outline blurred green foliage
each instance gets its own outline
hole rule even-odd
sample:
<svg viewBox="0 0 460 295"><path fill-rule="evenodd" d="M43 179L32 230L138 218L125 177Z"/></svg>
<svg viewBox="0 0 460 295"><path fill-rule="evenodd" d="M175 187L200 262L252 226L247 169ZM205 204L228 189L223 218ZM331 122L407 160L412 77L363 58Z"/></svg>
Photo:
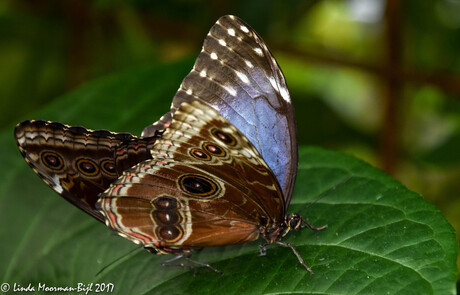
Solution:
<svg viewBox="0 0 460 295"><path fill-rule="evenodd" d="M208 30L221 14L235 14L255 28L268 44L284 71L295 104L298 121L299 143L320 145L345 150L380 167L382 157L382 131L385 126L385 74L368 69L387 65L387 46L385 1L350 0L346 1L291 0L287 1L220 1L188 0L160 1L135 0L129 2L104 0L82 1L36 0L0 0L0 128L12 130L14 124L24 119L54 119L34 117L38 110L60 96L88 81L125 69L185 60L192 63ZM394 111L397 122L393 130L396 152L393 175L410 188L421 193L440 208L456 229L460 232L460 181L460 54L460 0L418 1L401 1L398 27L400 32L401 68L409 74L401 76L402 95ZM180 85L180 80L159 77L150 83ZM108 128L97 124L98 116L95 112L91 128ZM175 93L164 92L166 106ZM287 47L306 52L305 56L294 54ZM100 116L118 116L123 119L123 114L101 114ZM134 98L136 93L127 93L128 98ZM85 122L66 122L80 124Z"/></svg>

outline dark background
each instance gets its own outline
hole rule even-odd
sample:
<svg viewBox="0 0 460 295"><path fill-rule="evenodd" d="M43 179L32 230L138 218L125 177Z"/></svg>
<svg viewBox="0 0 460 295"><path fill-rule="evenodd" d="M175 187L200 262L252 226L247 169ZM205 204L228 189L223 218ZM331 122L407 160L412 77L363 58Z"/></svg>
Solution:
<svg viewBox="0 0 460 295"><path fill-rule="evenodd" d="M113 73L149 65L183 62L190 69L208 30L221 15L236 14L249 24L263 37L284 71L295 106L300 144L318 145L344 151L380 167L439 207L456 229L460 231L460 0L415 1L378 0L318 1L209 1L201 0L149 1L145 0L125 1L0 0L0 131L11 129L19 121L32 118L38 110L88 81ZM166 77L152 83L180 85L180 80L169 81ZM164 98L169 103L174 93ZM97 125L90 128L106 128Z"/></svg>

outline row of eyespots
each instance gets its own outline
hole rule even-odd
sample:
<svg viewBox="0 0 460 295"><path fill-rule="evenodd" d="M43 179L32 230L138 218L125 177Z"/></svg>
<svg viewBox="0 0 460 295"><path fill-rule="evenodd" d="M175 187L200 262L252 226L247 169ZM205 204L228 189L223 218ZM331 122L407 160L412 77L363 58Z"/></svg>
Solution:
<svg viewBox="0 0 460 295"><path fill-rule="evenodd" d="M189 153L193 157L197 159L207 161L211 160L211 156L224 157L227 155L226 151L222 148L215 144L210 142L203 143L201 148L192 148ZM232 136L222 131L217 129L212 129L211 134L217 139L226 144L232 146L236 145L236 139Z"/></svg>
<svg viewBox="0 0 460 295"><path fill-rule="evenodd" d="M158 225L156 231L157 237L163 241L172 243L180 239L183 235L183 230L180 225L182 218L178 210L176 210L180 208L180 204L175 198L168 196L164 195L157 198L152 201L152 203L155 209L152 212L152 217L155 223Z"/></svg>
<svg viewBox="0 0 460 295"><path fill-rule="evenodd" d="M206 176L198 174L185 174L178 178L178 186L183 192L189 195L201 198L207 198L215 196L219 191L219 185L214 181ZM208 161L212 159L212 156L221 157L225 157L227 153L224 148L214 143L208 142L204 142L201 146L201 148L192 148L189 152L191 156L199 160ZM219 141L230 146L233 146L237 144L236 140L233 136L228 134L217 128L213 128L210 133Z"/></svg>
<svg viewBox="0 0 460 295"><path fill-rule="evenodd" d="M190 151L190 155L195 158L200 160L207 161L211 160L211 156L223 157L227 156L225 150L214 144L210 143L204 143L201 149L199 148L192 148Z"/></svg>
<svg viewBox="0 0 460 295"><path fill-rule="evenodd" d="M116 176L117 174L114 162L108 159L101 161L100 166L94 161L90 159L82 158L76 161L76 170L84 175L89 177L98 175L101 169L105 173L111 176ZM64 169L65 165L63 158L58 154L54 152L43 152L41 156L42 163L48 168L52 170L58 171Z"/></svg>

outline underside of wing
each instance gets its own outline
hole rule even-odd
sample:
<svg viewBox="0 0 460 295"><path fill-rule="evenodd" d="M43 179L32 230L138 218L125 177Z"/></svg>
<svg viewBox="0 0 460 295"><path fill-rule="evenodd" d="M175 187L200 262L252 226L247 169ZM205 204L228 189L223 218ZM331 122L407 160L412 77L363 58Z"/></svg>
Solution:
<svg viewBox="0 0 460 295"><path fill-rule="evenodd" d="M176 110L182 102L200 101L214 108L246 136L262 156L277 178L283 192L286 204L288 205L292 194L297 170L297 145L295 115L283 73L269 50L262 39L251 27L235 16L225 16L220 18L212 28L205 39L202 50L198 57L192 70L185 78L174 98L171 111L160 119L156 124L144 130L143 136L151 135L152 130L169 123Z"/></svg>
<svg viewBox="0 0 460 295"><path fill-rule="evenodd" d="M17 125L15 129L15 138L20 151L26 161L39 176L54 190L70 202L99 221L103 221L103 216L94 208L99 194L109 187L110 183L116 180L126 167L131 167L140 162L151 158L149 142L154 142L157 138L140 139L128 133L115 133L105 130L98 130L94 131L78 126L69 126L55 122L35 120L31 121L25 121Z"/></svg>

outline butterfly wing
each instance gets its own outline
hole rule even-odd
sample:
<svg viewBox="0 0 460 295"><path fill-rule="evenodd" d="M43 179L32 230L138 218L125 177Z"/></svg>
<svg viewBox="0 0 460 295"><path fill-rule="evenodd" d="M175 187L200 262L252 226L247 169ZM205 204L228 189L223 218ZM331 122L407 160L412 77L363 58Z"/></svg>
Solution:
<svg viewBox="0 0 460 295"><path fill-rule="evenodd" d="M260 36L248 25L235 16L224 16L219 19L211 29L204 41L202 50L196 61L192 71L186 76L173 100L171 111L154 124L145 128L142 136L150 136L155 129L171 121L172 116L182 102L200 101L212 107L237 128L244 136L248 138L262 156L275 175L282 189L287 208L291 198L297 171L297 145L295 115L284 76L278 64Z"/></svg>
<svg viewBox="0 0 460 295"><path fill-rule="evenodd" d="M257 239L261 225L281 222L284 215L284 202L281 190L274 175L253 146L237 129L210 107L196 101L190 104L183 102L176 112L170 125L155 145L152 151L154 158L143 162L128 170L101 195L97 205L105 217L107 225L125 237L148 248L153 248L163 252L179 252L201 247L235 244Z"/></svg>
<svg viewBox="0 0 460 295"><path fill-rule="evenodd" d="M25 121L17 125L15 129L15 138L20 151L26 161L39 176L55 191L76 206L102 222L104 217L95 208L95 203L98 198L98 194L108 188L109 184L116 180L123 170L151 157L150 150L151 144L156 140L157 136L147 139L140 139L128 133L115 133L105 130L92 131L78 126L69 126L54 122L36 120L32 121Z"/></svg>

